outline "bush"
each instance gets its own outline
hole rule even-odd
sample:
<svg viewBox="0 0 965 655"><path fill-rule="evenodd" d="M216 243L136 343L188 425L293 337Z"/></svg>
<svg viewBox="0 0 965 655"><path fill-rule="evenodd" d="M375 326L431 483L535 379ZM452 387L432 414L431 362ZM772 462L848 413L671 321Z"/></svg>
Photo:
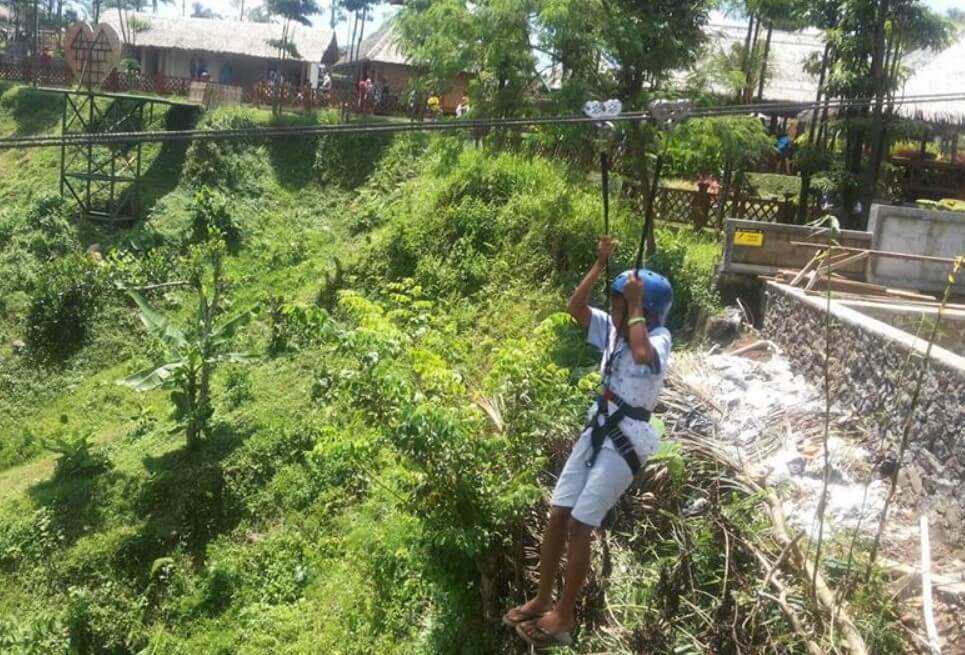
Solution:
<svg viewBox="0 0 965 655"><path fill-rule="evenodd" d="M37 279L26 318L26 339L30 349L42 359L59 361L68 358L86 342L90 325L97 311L105 288L103 272L96 262L85 256L76 254L60 258L43 267Z"/></svg>
<svg viewBox="0 0 965 655"><path fill-rule="evenodd" d="M702 317L715 312L720 304L719 296L714 285L716 260L720 252L719 245L703 236L684 231L658 230L656 234L657 250L647 263L648 267L659 271L668 277L674 287L674 300L669 319L669 327L678 336L686 336Z"/></svg>
<svg viewBox="0 0 965 655"><path fill-rule="evenodd" d="M60 434L46 441L45 448L59 455L55 470L55 477L60 478L89 475L103 471L110 467L110 461L104 453L94 447L90 440L90 433L80 431L75 429L73 432Z"/></svg>
<svg viewBox="0 0 965 655"><path fill-rule="evenodd" d="M235 222L230 210L227 197L217 190L204 186L195 193L192 206L192 217L191 232L189 240L193 243L203 243L213 239L223 239L230 252L236 252L240 246L242 237L240 228Z"/></svg>
<svg viewBox="0 0 965 655"><path fill-rule="evenodd" d="M375 170L383 153L392 141L393 137L390 133L355 133L349 134L326 135L318 138L315 154L314 170L322 182L339 186L346 189L353 189L363 184ZM327 113L320 117L321 124L335 124L339 122L337 115L333 113Z"/></svg>
<svg viewBox="0 0 965 655"><path fill-rule="evenodd" d="M240 138L220 141L193 141L187 151L183 169L183 177L196 187L208 186L251 194L255 194L263 190L264 182L270 175L266 147ZM260 127L256 111L249 108L233 107L222 107L206 114L199 125L199 129L240 129Z"/></svg>

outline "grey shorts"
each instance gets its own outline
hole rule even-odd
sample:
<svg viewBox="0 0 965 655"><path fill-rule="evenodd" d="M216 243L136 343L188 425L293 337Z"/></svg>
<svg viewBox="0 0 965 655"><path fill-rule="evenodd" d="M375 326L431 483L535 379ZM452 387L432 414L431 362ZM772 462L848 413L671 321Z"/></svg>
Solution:
<svg viewBox="0 0 965 655"><path fill-rule="evenodd" d="M586 430L576 443L561 473L554 490L551 502L554 506L572 508L571 516L581 523L594 527L599 527L607 513L616 503L633 481L633 475L626 461L613 447L609 441L605 442L592 468L587 468L586 463L591 448L590 431Z"/></svg>

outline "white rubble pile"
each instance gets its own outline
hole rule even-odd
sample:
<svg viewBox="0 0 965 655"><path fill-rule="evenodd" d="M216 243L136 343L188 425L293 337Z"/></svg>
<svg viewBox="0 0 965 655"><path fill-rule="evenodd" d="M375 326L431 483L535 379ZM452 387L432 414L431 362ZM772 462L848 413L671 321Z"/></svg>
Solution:
<svg viewBox="0 0 965 655"><path fill-rule="evenodd" d="M824 464L822 442L825 401L823 393L791 370L788 360L778 352L765 361L756 361L740 356L706 355L702 365L684 376L685 382L703 390L725 414L719 424L718 438L731 446L733 456L756 476L763 475L769 485L779 489L789 524L817 538L817 510L823 484ZM844 416L832 406L829 446L831 473L825 517L824 537L845 530L851 534L856 527L869 536L875 533L887 493L887 482L872 470L869 453L839 428ZM904 537L904 531L891 520L887 537ZM871 482L865 487L870 472Z"/></svg>

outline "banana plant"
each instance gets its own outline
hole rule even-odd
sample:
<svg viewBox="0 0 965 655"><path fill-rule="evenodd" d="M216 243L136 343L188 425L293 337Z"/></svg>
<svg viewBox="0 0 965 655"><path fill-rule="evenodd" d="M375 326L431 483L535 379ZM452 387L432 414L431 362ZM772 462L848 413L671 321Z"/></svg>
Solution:
<svg viewBox="0 0 965 655"><path fill-rule="evenodd" d="M252 313L249 309L215 327L220 291L220 267L216 262L209 291L199 278L196 284L199 301L195 328L186 330L180 329L167 317L155 309L136 291L128 292L138 307L141 321L147 330L161 340L167 352L167 361L138 372L120 382L124 385L141 392L159 389L170 389L174 408L173 416L185 430L189 449L197 447L203 437L207 435L213 410L211 403L210 382L216 365L227 362L245 362L251 360L247 354L229 351L231 342L239 329L250 319Z"/></svg>

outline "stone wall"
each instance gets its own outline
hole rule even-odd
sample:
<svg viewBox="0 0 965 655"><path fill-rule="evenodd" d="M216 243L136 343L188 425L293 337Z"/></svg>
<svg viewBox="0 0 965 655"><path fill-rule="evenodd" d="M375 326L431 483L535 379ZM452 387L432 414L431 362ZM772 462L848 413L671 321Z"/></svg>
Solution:
<svg viewBox="0 0 965 655"><path fill-rule="evenodd" d="M852 406L872 436L871 447L892 452L903 431L916 381L924 361L926 342L832 301L830 368L831 389L834 399ZM918 478L910 484L927 494L952 495L965 507L965 359L941 348L933 347L910 431L909 463L915 464L906 474ZM763 334L781 347L803 375L823 390L826 323L826 298L805 295L801 290L770 282L765 289Z"/></svg>

